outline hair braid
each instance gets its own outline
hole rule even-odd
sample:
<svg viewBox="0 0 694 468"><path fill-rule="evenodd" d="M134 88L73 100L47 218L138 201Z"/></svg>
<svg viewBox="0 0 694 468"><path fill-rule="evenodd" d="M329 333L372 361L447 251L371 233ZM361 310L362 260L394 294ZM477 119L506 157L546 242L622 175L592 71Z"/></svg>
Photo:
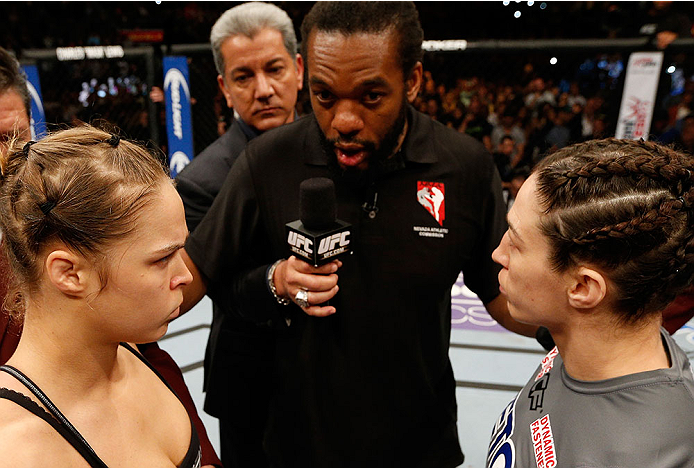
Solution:
<svg viewBox="0 0 694 468"><path fill-rule="evenodd" d="M551 261L555 268L562 270L576 264L587 263L603 268L616 286L616 302L626 318L636 320L645 314L660 310L691 282L694 274L694 159L669 147L645 141L606 139L586 142L562 149L544 160L537 169L537 192L545 213L540 222L541 231L549 238L552 249Z"/></svg>
<svg viewBox="0 0 694 468"><path fill-rule="evenodd" d="M677 212L686 209L684 200L671 198L663 201L659 206L648 211L642 215L633 218L629 220L609 225L594 228L587 231L571 240L577 244L588 244L595 241L605 239L610 237L615 238L622 238L658 229L669 222L670 218Z"/></svg>

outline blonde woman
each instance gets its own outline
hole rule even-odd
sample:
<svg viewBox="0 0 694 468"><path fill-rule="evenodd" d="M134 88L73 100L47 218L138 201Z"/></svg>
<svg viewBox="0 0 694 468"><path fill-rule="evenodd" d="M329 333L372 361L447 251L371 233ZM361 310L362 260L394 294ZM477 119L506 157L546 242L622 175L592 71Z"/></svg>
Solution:
<svg viewBox="0 0 694 468"><path fill-rule="evenodd" d="M182 299L181 288L192 279L179 254L187 235L182 203L158 159L141 147L99 130L87 126L54 133L41 141L13 147L0 163L0 224L9 261L20 287L11 293L16 312L24 314L23 332L17 349L0 373L0 448L5 466L97 467L200 467L200 450L197 434L181 402L130 343L148 343L164 336L169 322L177 316Z"/></svg>

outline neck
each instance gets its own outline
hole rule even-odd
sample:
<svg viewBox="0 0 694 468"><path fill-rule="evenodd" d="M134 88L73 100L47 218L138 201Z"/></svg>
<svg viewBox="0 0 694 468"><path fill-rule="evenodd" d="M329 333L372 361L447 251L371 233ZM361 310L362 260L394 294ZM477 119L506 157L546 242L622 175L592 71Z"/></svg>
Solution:
<svg viewBox="0 0 694 468"><path fill-rule="evenodd" d="M648 323L635 325L617 324L615 320L584 320L581 326L569 327L565 330L551 331L564 363L567 373L575 379L587 381L605 380L631 374L670 367L669 357L664 347L660 333L660 317L656 314Z"/></svg>
<svg viewBox="0 0 694 468"><path fill-rule="evenodd" d="M62 390L74 394L88 394L105 390L109 384L121 378L121 370L117 362L118 342L108 342L94 332L94 325L90 323L89 317L97 313L80 300L78 305L72 302L77 300L65 300L29 301L25 317L22 335L17 350L8 362L25 373L48 393L49 389L54 395Z"/></svg>

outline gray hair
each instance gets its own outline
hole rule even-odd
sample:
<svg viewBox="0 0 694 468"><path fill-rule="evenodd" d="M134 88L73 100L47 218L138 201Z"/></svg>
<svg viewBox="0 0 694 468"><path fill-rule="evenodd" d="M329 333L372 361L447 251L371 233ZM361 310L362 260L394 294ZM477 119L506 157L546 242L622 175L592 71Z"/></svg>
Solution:
<svg viewBox="0 0 694 468"><path fill-rule="evenodd" d="M243 35L252 39L261 29L266 28L275 29L281 33L285 48L294 61L296 60L297 46L296 34L291 20L285 11L274 5L261 2L250 2L239 5L228 10L221 15L212 28L210 38L215 64L219 74L223 76L225 66L221 48L224 41L230 37L237 35Z"/></svg>

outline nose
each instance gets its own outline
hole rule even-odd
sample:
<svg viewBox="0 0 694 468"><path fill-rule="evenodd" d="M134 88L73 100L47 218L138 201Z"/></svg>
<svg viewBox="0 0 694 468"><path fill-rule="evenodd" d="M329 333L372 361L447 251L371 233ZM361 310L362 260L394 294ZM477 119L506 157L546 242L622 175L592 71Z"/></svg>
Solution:
<svg viewBox="0 0 694 468"><path fill-rule="evenodd" d="M180 251L176 253L176 273L171 279L171 289L173 290L179 287L187 285L191 283L193 279L192 274L185 264L181 255Z"/></svg>
<svg viewBox="0 0 694 468"><path fill-rule="evenodd" d="M497 247L492 253L492 257L493 261L501 265L502 267L507 268L508 266L508 231L507 231L502 238L501 242Z"/></svg>
<svg viewBox="0 0 694 468"><path fill-rule="evenodd" d="M275 93L273 85L270 79L263 73L257 73L256 77L255 98L259 100L265 100L271 97Z"/></svg>
<svg viewBox="0 0 694 468"><path fill-rule="evenodd" d="M364 123L357 110L357 104L347 100L343 100L335 104L335 111L332 123L332 128L344 137L353 136L360 132L364 127Z"/></svg>

